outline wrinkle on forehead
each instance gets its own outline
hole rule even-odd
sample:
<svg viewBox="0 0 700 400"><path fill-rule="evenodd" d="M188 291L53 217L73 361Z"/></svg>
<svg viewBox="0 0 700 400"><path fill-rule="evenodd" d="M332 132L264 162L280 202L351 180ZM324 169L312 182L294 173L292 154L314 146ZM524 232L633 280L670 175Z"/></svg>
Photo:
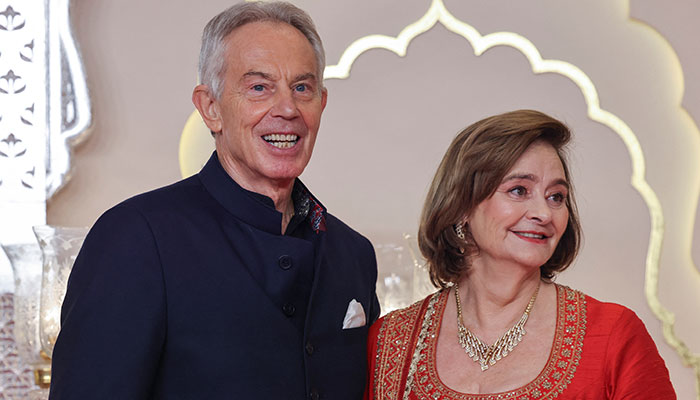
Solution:
<svg viewBox="0 0 700 400"><path fill-rule="evenodd" d="M277 21L257 21L240 26L227 35L225 39L224 65L222 77L226 77L229 70L241 61L242 54L246 54L246 60L254 63L248 72L254 72L258 71L262 74L267 74L266 79L275 80L274 71L269 70L265 67L278 68L282 66L288 68L293 64L309 71L297 75L308 74L313 75L318 82L318 62L312 45L303 33L291 25ZM295 57L278 60L281 50L292 51ZM266 39L263 45L255 44L262 36Z"/></svg>

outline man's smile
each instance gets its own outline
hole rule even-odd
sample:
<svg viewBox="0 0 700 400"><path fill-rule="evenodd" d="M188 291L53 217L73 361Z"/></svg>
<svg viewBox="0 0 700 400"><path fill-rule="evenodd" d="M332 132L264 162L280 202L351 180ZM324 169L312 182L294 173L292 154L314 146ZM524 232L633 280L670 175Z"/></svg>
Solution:
<svg viewBox="0 0 700 400"><path fill-rule="evenodd" d="M278 148L283 149L287 149L293 147L298 141L300 136L293 134L270 134L262 136L262 137L266 142Z"/></svg>

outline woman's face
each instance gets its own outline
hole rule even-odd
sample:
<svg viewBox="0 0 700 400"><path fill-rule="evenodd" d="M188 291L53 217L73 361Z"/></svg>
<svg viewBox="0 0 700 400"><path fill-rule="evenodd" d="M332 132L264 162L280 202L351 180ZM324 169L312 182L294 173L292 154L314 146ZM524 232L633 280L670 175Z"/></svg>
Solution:
<svg viewBox="0 0 700 400"><path fill-rule="evenodd" d="M473 266L479 263L514 263L525 267L538 268L550 258L567 226L569 213L566 202L569 187L562 164L555 149L549 143L538 141L529 146L502 181L493 195L479 204L467 220L471 233L480 250L473 262Z"/></svg>

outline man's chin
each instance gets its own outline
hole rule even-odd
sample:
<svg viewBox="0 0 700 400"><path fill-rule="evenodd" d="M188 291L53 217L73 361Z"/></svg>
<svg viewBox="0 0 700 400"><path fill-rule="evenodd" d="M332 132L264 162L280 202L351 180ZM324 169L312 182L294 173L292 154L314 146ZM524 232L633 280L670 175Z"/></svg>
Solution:
<svg viewBox="0 0 700 400"><path fill-rule="evenodd" d="M266 160L261 160L261 169L266 177L277 180L292 179L299 177L304 171L308 163L309 159L303 159L300 157L289 158L281 157L273 157Z"/></svg>
<svg viewBox="0 0 700 400"><path fill-rule="evenodd" d="M271 181L282 182L288 181L292 181L297 178L303 173L304 169L296 166L292 167L281 167L272 169L265 172L264 176Z"/></svg>

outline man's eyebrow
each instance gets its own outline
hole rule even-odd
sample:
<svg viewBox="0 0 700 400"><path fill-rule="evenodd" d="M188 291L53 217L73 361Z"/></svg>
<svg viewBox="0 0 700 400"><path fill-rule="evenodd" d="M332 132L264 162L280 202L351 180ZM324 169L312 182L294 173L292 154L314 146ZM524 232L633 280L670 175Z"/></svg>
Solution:
<svg viewBox="0 0 700 400"><path fill-rule="evenodd" d="M308 72L310 73L306 73L298 75L294 78L293 82L297 82L307 80L311 80L316 81L317 79L316 75L314 73Z"/></svg>
<svg viewBox="0 0 700 400"><path fill-rule="evenodd" d="M244 72L243 78L245 78L253 76L257 76L267 80L272 80L272 76L269 74L259 71L249 71L245 73Z"/></svg>
<svg viewBox="0 0 700 400"><path fill-rule="evenodd" d="M273 80L272 75L264 72L251 70L243 74L244 78L251 76L258 76L268 80ZM294 77L293 81L298 82L296 81L311 80L316 80L316 75L310 72L308 73L301 74Z"/></svg>
<svg viewBox="0 0 700 400"><path fill-rule="evenodd" d="M508 176L503 179L503 183L513 180L518 180L522 179L532 181L536 181L536 177L532 174L528 174L516 173ZM570 186L568 182L564 179L557 179L552 182L549 186L561 185L567 188L567 191Z"/></svg>

